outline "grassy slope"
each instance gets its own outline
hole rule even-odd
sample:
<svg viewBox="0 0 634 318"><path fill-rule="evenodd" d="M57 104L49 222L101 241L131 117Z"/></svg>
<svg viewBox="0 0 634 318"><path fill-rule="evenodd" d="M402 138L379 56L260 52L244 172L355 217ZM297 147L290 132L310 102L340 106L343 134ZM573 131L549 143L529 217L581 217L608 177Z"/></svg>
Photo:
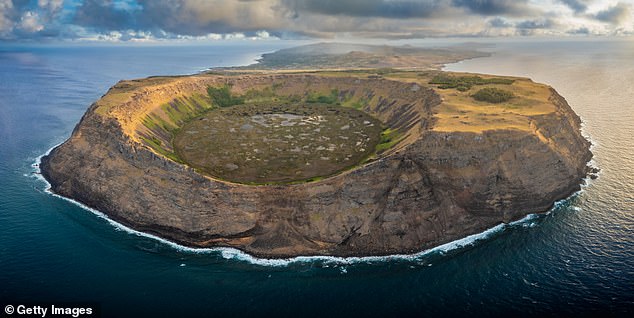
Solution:
<svg viewBox="0 0 634 318"><path fill-rule="evenodd" d="M536 83L526 78L493 76L480 74L454 73L449 73L455 77L465 76L470 77L477 75L486 80L493 80L478 85L474 85L468 90L457 89L464 86L457 85L453 88L440 89L437 87L445 84L431 84L439 72L395 72L384 77L396 80L419 83L420 85L433 87L442 98L443 102L435 109L435 116L437 120L432 130L446 132L459 131L480 133L487 130L512 129L530 131L530 116L546 114L554 112L556 108L550 101L551 92L549 86L542 84ZM515 97L503 103L492 103L475 100L472 95L478 90L484 88L495 88L511 92ZM512 82L502 81L505 79L512 80Z"/></svg>

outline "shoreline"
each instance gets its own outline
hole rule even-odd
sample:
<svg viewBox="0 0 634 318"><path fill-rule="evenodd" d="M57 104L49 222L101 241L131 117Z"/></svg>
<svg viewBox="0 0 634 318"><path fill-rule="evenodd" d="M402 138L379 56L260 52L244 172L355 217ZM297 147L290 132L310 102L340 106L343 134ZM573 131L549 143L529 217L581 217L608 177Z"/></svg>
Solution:
<svg viewBox="0 0 634 318"><path fill-rule="evenodd" d="M34 165L38 170L38 178L44 181L46 185L44 191L52 195L66 200L92 213L105 220L116 228L138 236L146 237L163 243L179 251L198 254L205 253L217 253L225 259L235 259L255 264L267 266L286 266L293 263L304 262L326 261L344 264L367 262L401 260L416 260L435 252L444 253L451 250L459 249L473 245L479 241L486 240L497 233L501 233L507 227L523 223L548 214L554 209L582 191L584 186L589 184L590 180L594 177L591 162L586 163L587 169L586 175L581 182L574 187L568 188L569 193L562 196L555 196L555 200L549 205L543 205L544 211L538 211L530 214L518 213L515 219L511 218L505 220L490 227L481 227L474 229L482 231L435 246L420 251L415 247L405 250L405 253L389 254L384 255L380 252L374 255L348 256L312 255L287 256L270 256L266 254L250 253L235 247L198 247L189 245L185 242L180 242L178 238L174 240L167 239L155 233L151 229L147 232L134 229L134 225L129 225L114 218L105 213L73 199L53 192L51 183L47 180L41 172L41 164L42 158L48 155L63 142L52 147L45 153L37 158ZM584 138L589 142L591 148L593 144L589 137L582 132ZM445 69L449 64L443 64L440 69ZM465 61L461 60L450 65ZM524 209L515 210L519 212Z"/></svg>
<svg viewBox="0 0 634 318"><path fill-rule="evenodd" d="M432 248L409 254L394 254L378 256L352 256L348 257L332 256L298 256L287 258L269 258L256 256L236 248L228 247L198 248L183 245L152 234L137 230L114 220L104 213L73 199L54 193L49 182L41 173L40 164L43 157L49 155L51 151L63 143L63 142L53 146L44 153L36 158L31 167L36 169L30 174L45 184L43 191L47 194L71 203L91 213L107 222L118 231L122 231L137 236L151 239L167 246L179 252L195 254L217 254L224 259L245 262L253 265L269 267L284 267L297 263L313 263L317 262L332 263L340 265L349 265L361 263L367 263L401 261L410 262L417 261L431 254L438 253L442 255L448 252L474 246L479 242L485 241L503 232L507 229L544 217L559 207L582 193L586 187L590 186L593 181L589 175L584 178L584 183L580 185L580 189L562 199L555 201L550 209L544 212L527 214L523 218L507 223L500 223L479 233L472 234L467 236ZM530 228L535 226L529 223ZM590 161L587 165L592 166Z"/></svg>

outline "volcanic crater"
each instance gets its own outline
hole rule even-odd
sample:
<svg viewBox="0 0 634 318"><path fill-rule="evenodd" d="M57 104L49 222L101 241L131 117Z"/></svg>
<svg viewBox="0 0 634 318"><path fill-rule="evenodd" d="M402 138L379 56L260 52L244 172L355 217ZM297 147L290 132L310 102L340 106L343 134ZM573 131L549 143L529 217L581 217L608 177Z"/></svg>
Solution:
<svg viewBox="0 0 634 318"><path fill-rule="evenodd" d="M69 139L42 159L42 172L55 192L80 201L133 228L193 247L231 246L264 257L284 257L300 255L378 255L413 252L441 244L532 213L547 211L553 203L575 191L588 171L589 143L580 135L580 121L561 96L549 87L524 79L477 81L473 83L513 90L514 96L505 105L474 101L465 86L458 89L430 84L437 73L401 72L380 75L359 71L343 72L232 74L210 74L176 77L157 77L119 82L87 111Z"/></svg>

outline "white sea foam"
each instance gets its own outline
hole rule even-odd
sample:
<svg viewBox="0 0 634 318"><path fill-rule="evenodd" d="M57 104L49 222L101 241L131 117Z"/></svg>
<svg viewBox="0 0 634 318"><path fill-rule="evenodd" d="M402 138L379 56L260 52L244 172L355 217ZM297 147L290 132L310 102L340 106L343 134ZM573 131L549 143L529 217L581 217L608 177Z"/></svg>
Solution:
<svg viewBox="0 0 634 318"><path fill-rule="evenodd" d="M529 214L522 218L522 219L508 223L510 225L514 225L532 221L537 219L541 216L539 214L533 213L534 214Z"/></svg>
<svg viewBox="0 0 634 318"><path fill-rule="evenodd" d="M532 213L534 214L529 214L524 217L521 219L511 222L508 223L508 226L515 227L513 226L531 227L531 228L537 225L537 221L540 217L540 215L538 214Z"/></svg>
<svg viewBox="0 0 634 318"><path fill-rule="evenodd" d="M460 239L426 250L412 254L396 254L384 256L345 257L329 256L299 256L290 258L272 259L256 257L237 249L226 247L204 248L195 248L184 246L154 235L135 230L111 219L105 214L82 203L55 193L51 190L51 184L42 176L40 168L41 158L49 154L59 144L52 147L44 154L38 157L33 165L35 177L45 184L44 191L53 196L67 201L88 211L105 220L117 230L138 236L152 239L181 252L199 254L218 254L225 259L246 262L255 265L273 267L283 267L300 263L322 263L325 268L330 264L340 265L366 263L373 263L399 261L419 261L428 255L437 254L444 254L448 252L472 246L481 241L486 240L504 231L507 227L526 223L539 218L539 214L530 214L519 220L507 224L501 223L480 233L470 235ZM570 198L555 202L553 209L557 208ZM569 198L577 195L582 191L578 191ZM342 270L343 274L348 270Z"/></svg>

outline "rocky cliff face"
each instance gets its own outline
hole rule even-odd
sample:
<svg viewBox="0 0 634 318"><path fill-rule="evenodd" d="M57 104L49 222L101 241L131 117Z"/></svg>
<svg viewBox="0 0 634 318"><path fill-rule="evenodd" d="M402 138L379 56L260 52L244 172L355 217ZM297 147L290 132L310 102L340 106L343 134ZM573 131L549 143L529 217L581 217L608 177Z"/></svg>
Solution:
<svg viewBox="0 0 634 318"><path fill-rule="evenodd" d="M199 174L190 168L159 155L124 131L117 117L97 110L97 103L89 109L68 140L42 159L42 172L56 193L72 198L104 212L113 219L136 229L157 235L185 245L197 247L231 246L259 256L282 257L301 255L375 255L415 252L482 231L500 223L518 219L527 214L547 211L556 200L564 198L577 190L587 172L586 164L590 159L589 142L580 135L580 121L561 96L552 90L551 101L558 111L550 114L531 117L531 132L516 130L495 130L478 133L432 131L433 110L440 102L440 97L429 88L402 86L386 81L380 85L412 95L415 100L379 99L364 109L384 121L397 125L399 116L393 110L400 107L409 136L402 146L372 162L353 170L320 181L293 185L269 186L248 186L220 181ZM356 79L346 79L332 85L364 85Z"/></svg>

